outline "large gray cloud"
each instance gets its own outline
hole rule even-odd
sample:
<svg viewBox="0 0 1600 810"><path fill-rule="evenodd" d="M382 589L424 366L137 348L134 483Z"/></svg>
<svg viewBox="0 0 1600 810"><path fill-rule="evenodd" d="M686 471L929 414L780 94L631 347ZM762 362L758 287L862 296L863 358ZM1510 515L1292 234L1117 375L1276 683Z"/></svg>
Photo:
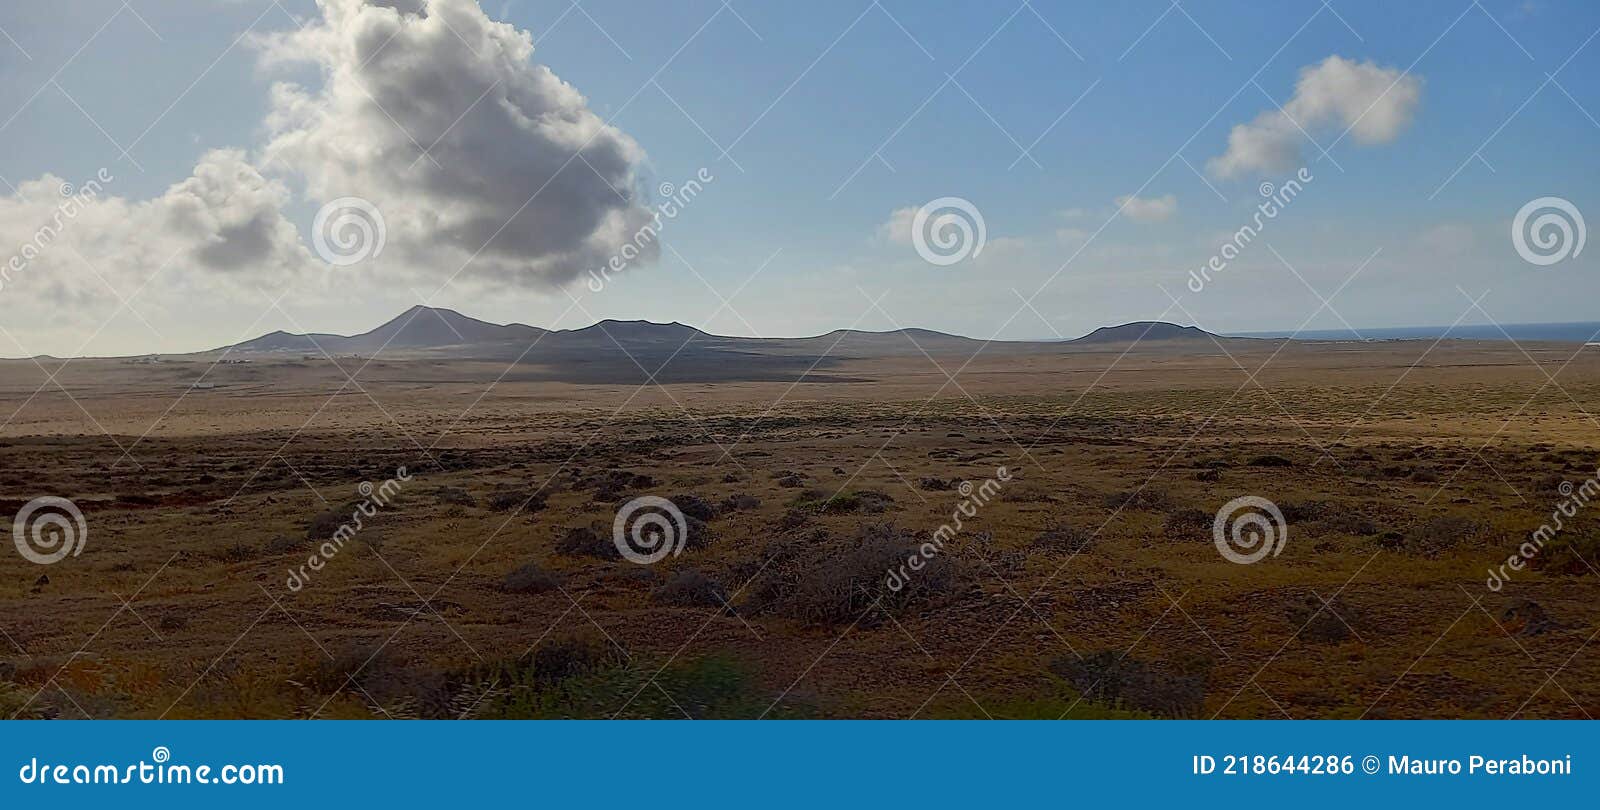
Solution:
<svg viewBox="0 0 1600 810"><path fill-rule="evenodd" d="M605 263L652 216L639 199L636 177L645 154L632 139L591 112L583 96L544 66L532 63L533 45L528 33L489 19L474 0L416 0L376 3L353 0L319 0L323 19L305 27L258 40L266 66L310 64L321 69L320 89L285 82L274 86L263 169L298 176L314 203L354 195L376 204L388 226L388 246L380 260L383 266L444 279L464 267L463 276L534 286L560 284Z"/></svg>

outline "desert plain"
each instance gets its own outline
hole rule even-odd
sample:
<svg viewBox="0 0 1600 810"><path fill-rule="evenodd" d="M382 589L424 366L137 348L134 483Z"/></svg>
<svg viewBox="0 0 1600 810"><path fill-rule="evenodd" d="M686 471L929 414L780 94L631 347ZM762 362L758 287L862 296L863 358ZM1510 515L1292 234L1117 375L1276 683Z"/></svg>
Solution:
<svg viewBox="0 0 1600 810"><path fill-rule="evenodd" d="M259 718L797 718L1418 718L1593 717L1600 707L1600 518L1581 509L1493 589L1488 580L1600 467L1600 346L1466 341L1315 342L1109 333L1094 341L1019 347L901 332L730 347L665 326L615 323L589 356L410 347L366 353L292 347L133 359L19 359L0 362L0 471L8 516L39 495L69 498L85 517L80 553L46 566L0 553L0 707L6 717ZM687 538L646 565L620 556L612 532L619 509L644 495L668 499L686 515ZM1213 521L1224 504L1247 495L1271 501L1284 517L1275 554L1245 565L1220 554ZM885 576L913 555L923 562L896 591ZM376 490L383 502L329 546ZM323 564L291 585L311 557Z"/></svg>

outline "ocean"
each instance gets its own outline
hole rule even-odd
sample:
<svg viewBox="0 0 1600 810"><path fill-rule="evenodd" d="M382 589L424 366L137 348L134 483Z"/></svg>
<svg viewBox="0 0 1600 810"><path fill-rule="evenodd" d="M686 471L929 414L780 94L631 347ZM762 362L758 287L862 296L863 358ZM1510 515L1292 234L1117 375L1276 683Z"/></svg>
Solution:
<svg viewBox="0 0 1600 810"><path fill-rule="evenodd" d="M1292 335L1302 340L1358 340L1441 339L1485 340L1546 341L1581 343L1600 343L1600 322L1576 322L1571 323L1521 324L1466 324L1455 326L1389 327L1354 330L1307 330L1297 333L1286 331L1244 332L1228 333L1231 337L1288 337Z"/></svg>

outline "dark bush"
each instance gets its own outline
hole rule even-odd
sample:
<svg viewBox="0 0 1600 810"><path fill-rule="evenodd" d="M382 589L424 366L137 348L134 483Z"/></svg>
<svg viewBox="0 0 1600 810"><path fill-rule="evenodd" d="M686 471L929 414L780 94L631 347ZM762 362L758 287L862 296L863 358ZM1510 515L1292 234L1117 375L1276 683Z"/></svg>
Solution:
<svg viewBox="0 0 1600 810"><path fill-rule="evenodd" d="M307 528L305 536L307 540L323 540L332 537L339 528L351 519L351 507L329 509L320 513L311 520Z"/></svg>
<svg viewBox="0 0 1600 810"><path fill-rule="evenodd" d="M249 561L259 556L256 548L242 542L235 542L213 552L214 558L224 563L237 563Z"/></svg>
<svg viewBox="0 0 1600 810"><path fill-rule="evenodd" d="M1502 610L1498 622L1505 632L1515 636L1528 636L1539 635L1561 627L1558 623L1551 619L1539 603L1524 599L1518 599L1513 601Z"/></svg>
<svg viewBox="0 0 1600 810"><path fill-rule="evenodd" d="M477 499L464 489L456 487L441 487L434 493L439 504L469 507L477 507Z"/></svg>
<svg viewBox="0 0 1600 810"><path fill-rule="evenodd" d="M1294 466L1294 462L1287 458L1277 455L1267 454L1252 458L1248 463L1248 466L1256 467L1277 468L1281 468Z"/></svg>
<svg viewBox="0 0 1600 810"><path fill-rule="evenodd" d="M490 510L496 512L507 512L516 510L520 508L523 513L531 514L541 511L547 507L548 496L542 489L531 492L506 490L495 493L489 497L487 506Z"/></svg>
<svg viewBox="0 0 1600 810"><path fill-rule="evenodd" d="M727 593L722 585L697 569L683 569L672 574L663 585L652 593L652 600L662 604L691 607L712 607L721 608L727 606Z"/></svg>
<svg viewBox="0 0 1600 810"><path fill-rule="evenodd" d="M585 556L610 560L621 559L621 555L614 542L609 531L604 531L597 525L569 527L555 545L555 552L575 556Z"/></svg>
<svg viewBox="0 0 1600 810"><path fill-rule="evenodd" d="M1297 599L1292 599L1285 612L1292 624L1299 629L1298 638L1315 643L1336 643L1344 641L1352 636L1352 628L1362 625L1362 616L1339 596L1335 595L1325 603L1315 594L1308 593Z"/></svg>
<svg viewBox="0 0 1600 810"><path fill-rule="evenodd" d="M810 546L789 566L770 565L762 578L752 588L746 607L752 613L770 612L808 622L838 625L856 622L870 627L880 622L879 610L894 616L915 607L933 607L955 595L960 580L954 563L945 553L921 554L922 542L914 535L889 524L862 526L855 542L842 551ZM896 590L887 585L891 575L897 575L902 587ZM914 557L921 561L921 570L909 570L909 560Z"/></svg>
<svg viewBox="0 0 1600 810"><path fill-rule="evenodd" d="M1173 507L1166 512L1163 522L1162 532L1167 538L1177 540L1206 539L1211 537L1215 516L1200 509L1189 507Z"/></svg>
<svg viewBox="0 0 1600 810"><path fill-rule="evenodd" d="M1035 537L1031 544L1032 548L1044 551L1077 554L1086 550L1095 541L1095 534L1089 530L1063 523L1045 531Z"/></svg>
<svg viewBox="0 0 1600 810"><path fill-rule="evenodd" d="M740 493L728 496L721 502L721 509L726 512L745 511L759 508L761 502L760 498Z"/></svg>
<svg viewBox="0 0 1600 810"><path fill-rule="evenodd" d="M1081 658L1063 656L1051 662L1050 669L1080 693L1084 699L1105 705L1131 708L1165 717L1196 717L1203 708L1209 673L1203 665L1187 668L1195 671L1179 672L1131 658L1119 651L1105 650Z"/></svg>
<svg viewBox="0 0 1600 810"><path fill-rule="evenodd" d="M1600 566L1600 527L1591 524L1587 526L1576 526L1567 528L1545 544L1531 560L1531 566L1547 573L1574 575L1592 574L1594 570L1591 566Z"/></svg>
<svg viewBox="0 0 1600 810"><path fill-rule="evenodd" d="M1472 519L1451 515L1429 519L1411 527L1404 535L1399 545L1400 549L1408 553L1431 557L1466 545L1480 538L1486 529L1483 525Z"/></svg>
<svg viewBox="0 0 1600 810"><path fill-rule="evenodd" d="M615 646L586 636L564 636L549 640L539 645L531 654L531 666L534 678L538 682L549 683L593 673L604 669L621 665L625 660Z"/></svg>
<svg viewBox="0 0 1600 810"><path fill-rule="evenodd" d="M508 573L501 582L500 590L509 593L536 594L558 589L561 583L559 576L534 562L529 562Z"/></svg>
<svg viewBox="0 0 1600 810"><path fill-rule="evenodd" d="M1340 511L1320 521L1320 526L1330 531L1358 536L1369 536L1377 534L1381 531L1380 527L1371 519L1359 513L1348 511Z"/></svg>
<svg viewBox="0 0 1600 810"><path fill-rule="evenodd" d="M1291 523L1318 520L1332 513L1334 506L1325 501L1315 500L1307 501L1282 501L1279 505L1280 510L1287 522Z"/></svg>
<svg viewBox="0 0 1600 810"><path fill-rule="evenodd" d="M1121 510L1162 511L1175 505L1169 494L1163 490L1157 490L1146 487L1141 489L1111 493L1105 496L1103 502L1107 509Z"/></svg>
<svg viewBox="0 0 1600 810"><path fill-rule="evenodd" d="M669 499L685 516L704 521L714 520L718 513L717 508L701 497L691 494L678 494Z"/></svg>
<svg viewBox="0 0 1600 810"><path fill-rule="evenodd" d="M298 551L304 547L304 541L298 541L286 535L277 535L267 542L265 550L268 555L280 555Z"/></svg>

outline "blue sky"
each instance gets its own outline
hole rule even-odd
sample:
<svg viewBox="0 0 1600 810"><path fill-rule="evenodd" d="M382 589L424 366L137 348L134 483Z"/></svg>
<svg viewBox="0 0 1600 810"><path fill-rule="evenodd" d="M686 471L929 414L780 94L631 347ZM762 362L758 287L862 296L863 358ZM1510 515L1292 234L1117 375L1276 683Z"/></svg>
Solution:
<svg viewBox="0 0 1600 810"><path fill-rule="evenodd" d="M547 66L639 150L616 169L629 172L639 208L652 209L661 183L682 184L704 168L715 179L661 231L661 256L623 271L596 293L579 280L553 286L549 270L458 268L405 241L416 235L392 221L389 247L372 268L296 275L289 261L216 273L179 259L162 268L155 252L76 235L0 288L17 303L0 354L193 350L235 341L245 328L359 332L420 301L493 320L571 327L610 317L684 322L726 334L801 335L843 327L921 326L983 337L1072 337L1107 323L1156 317L1226 331L1596 319L1600 248L1543 268L1521 260L1510 237L1512 217L1529 200L1554 195L1599 218L1600 6L1585 2L1248 3L870 2L763 3L488 0L486 14L532 34L534 62ZM0 144L0 195L46 175L79 183L108 168L107 194L134 206L186 180L207 151L227 148L285 191L280 209L307 245L314 215L338 183L290 160L268 161L274 82L294 80L315 93L322 80L315 66L267 64L258 36L322 23L316 3L134 1L11 5L0 11ZM1297 96L1297 80L1334 56L1417 93L1384 132L1363 143L1325 103ZM977 257L945 267L928 264L893 226L894 214L951 195L969 200L983 217L988 241ZM1220 175L1213 162L1229 150L1230 131L1280 107L1295 110L1297 163ZM1262 181L1280 184L1302 166L1315 178L1201 293L1184 284L1255 211ZM18 243L37 207L16 206L7 242Z"/></svg>

